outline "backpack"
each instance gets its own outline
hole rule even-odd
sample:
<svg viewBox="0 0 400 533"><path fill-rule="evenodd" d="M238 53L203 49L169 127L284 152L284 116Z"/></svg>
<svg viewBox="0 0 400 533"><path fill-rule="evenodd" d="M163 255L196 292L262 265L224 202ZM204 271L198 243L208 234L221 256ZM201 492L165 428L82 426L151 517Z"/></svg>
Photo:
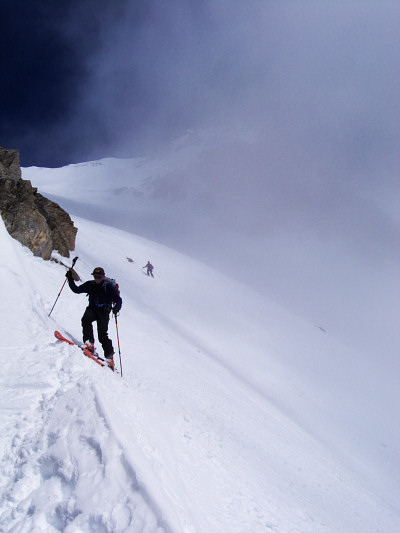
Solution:
<svg viewBox="0 0 400 533"><path fill-rule="evenodd" d="M120 294L119 285L116 281L116 280L112 278L104 277L103 286L106 291L105 285L108 283L110 283L118 294L119 296Z"/></svg>

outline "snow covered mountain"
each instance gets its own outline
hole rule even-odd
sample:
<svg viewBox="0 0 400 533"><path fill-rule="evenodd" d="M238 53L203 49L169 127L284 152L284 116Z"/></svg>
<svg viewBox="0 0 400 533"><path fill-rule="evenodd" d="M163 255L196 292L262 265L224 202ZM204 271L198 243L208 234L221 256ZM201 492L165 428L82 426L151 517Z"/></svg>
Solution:
<svg viewBox="0 0 400 533"><path fill-rule="evenodd" d="M52 314L47 316L64 281L65 267L36 258L8 235L0 223L1 258L0 271L1 294L9 295L2 307L0 418L2 430L0 441L0 530L18 532L78 532L293 533L397 533L400 519L398 480L399 471L398 363L385 348L373 358L374 350L357 349L319 323L293 313L267 296L170 247L174 226L178 235L176 248L184 249L186 241L205 242L202 235L215 226L219 203L218 190L187 181L187 188L182 188L188 162L196 157L196 147L189 146L172 161L106 160L56 169L24 168L23 177L70 212L78 228L76 269L83 280L89 279L93 267L100 265L119 282L124 305L118 321L123 378L95 365L77 349L55 340L54 329L80 340L80 318L87 300L65 287ZM200 228L185 233L179 224L189 224L194 209ZM149 258L155 267L155 279L147 278L142 268ZM116 348L115 323L110 322L110 331ZM223 233L215 233L214 251ZM182 176L177 177L177 164L182 165Z"/></svg>
<svg viewBox="0 0 400 533"><path fill-rule="evenodd" d="M248 133L230 134L213 131L189 134L175 143L169 151L157 157L119 160L106 159L55 169L28 168L23 170L23 177L32 181L44 195L57 202L70 213L125 230L168 246L214 267L305 318L320 325L357 351L361 350L374 358L380 351L397 360L400 341L398 302L400 297L399 265L400 261L400 235L398 215L399 189L393 177L373 168L362 173L328 163L318 154L303 154L297 159L281 153L277 138L267 144L262 137L259 142Z"/></svg>

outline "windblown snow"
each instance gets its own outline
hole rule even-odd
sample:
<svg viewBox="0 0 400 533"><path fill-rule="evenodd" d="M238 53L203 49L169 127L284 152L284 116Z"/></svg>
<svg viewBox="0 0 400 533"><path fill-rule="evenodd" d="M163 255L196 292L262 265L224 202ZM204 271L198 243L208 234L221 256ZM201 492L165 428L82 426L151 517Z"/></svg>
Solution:
<svg viewBox="0 0 400 533"><path fill-rule="evenodd" d="M64 282L66 268L59 263L43 261L11 238L0 223L1 338L0 419L0 531L19 533L38 532L249 533L397 533L399 529L399 397L396 373L380 361L348 347L321 326L296 316L251 289L170 248L128 232L77 215L71 210L78 233L76 247L76 271L85 282L96 265L119 282L124 305L118 319L120 354L118 348L116 323L110 320L110 332L116 351L116 364L123 376L101 367L84 357L79 348L57 341L52 334L57 329L72 339L81 339L80 319L86 304L85 295L75 295L65 286L51 316L47 316ZM143 267L149 259L155 267L155 279L146 276ZM40 188L39 169L33 169L28 178ZM66 194L57 180L52 194ZM75 173L64 187L76 186ZM42 175L50 182L51 172L41 168Z"/></svg>

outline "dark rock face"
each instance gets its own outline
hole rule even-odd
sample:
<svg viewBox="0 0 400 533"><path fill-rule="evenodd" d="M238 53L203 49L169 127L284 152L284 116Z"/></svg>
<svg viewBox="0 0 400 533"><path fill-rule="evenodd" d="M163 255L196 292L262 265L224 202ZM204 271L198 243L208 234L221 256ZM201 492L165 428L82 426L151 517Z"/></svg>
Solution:
<svg viewBox="0 0 400 533"><path fill-rule="evenodd" d="M18 150L11 150L0 147L0 179L8 179L17 180L21 179L21 172L19 160L19 154Z"/></svg>
<svg viewBox="0 0 400 533"><path fill-rule="evenodd" d="M21 179L21 171L19 163L19 154L17 150L8 150L0 147L0 213L10 235L32 251L35 256L39 256L46 260L50 259L51 253L54 249L65 257L69 257L69 252L74 250L77 230L69 216L59 205L47 199L37 192L37 189L32 187L30 181Z"/></svg>

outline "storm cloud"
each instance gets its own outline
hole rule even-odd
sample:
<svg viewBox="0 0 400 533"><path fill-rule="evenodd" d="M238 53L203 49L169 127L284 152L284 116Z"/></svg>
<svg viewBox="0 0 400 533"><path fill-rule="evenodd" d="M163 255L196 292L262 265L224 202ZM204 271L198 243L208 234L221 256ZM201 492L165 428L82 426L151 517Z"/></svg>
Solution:
<svg viewBox="0 0 400 533"><path fill-rule="evenodd" d="M71 75L59 91L59 110L47 124L28 123L20 142L45 166L109 157L161 157L176 148L176 138L186 138L195 145L196 135L208 130L216 142L180 171L160 178L158 192L172 198L172 191L187 191L190 202L171 201L171 213L162 229L167 243L206 261L303 312L327 324L340 321L342 329L362 331L369 340L378 321L387 334L396 308L399 281L395 273L398 262L399 182L399 33L400 11L398 2L348 1L330 3L321 1L212 0L61 2L64 11L53 14L51 24L69 54L62 55ZM129 214L124 213L114 224L129 226Z"/></svg>

